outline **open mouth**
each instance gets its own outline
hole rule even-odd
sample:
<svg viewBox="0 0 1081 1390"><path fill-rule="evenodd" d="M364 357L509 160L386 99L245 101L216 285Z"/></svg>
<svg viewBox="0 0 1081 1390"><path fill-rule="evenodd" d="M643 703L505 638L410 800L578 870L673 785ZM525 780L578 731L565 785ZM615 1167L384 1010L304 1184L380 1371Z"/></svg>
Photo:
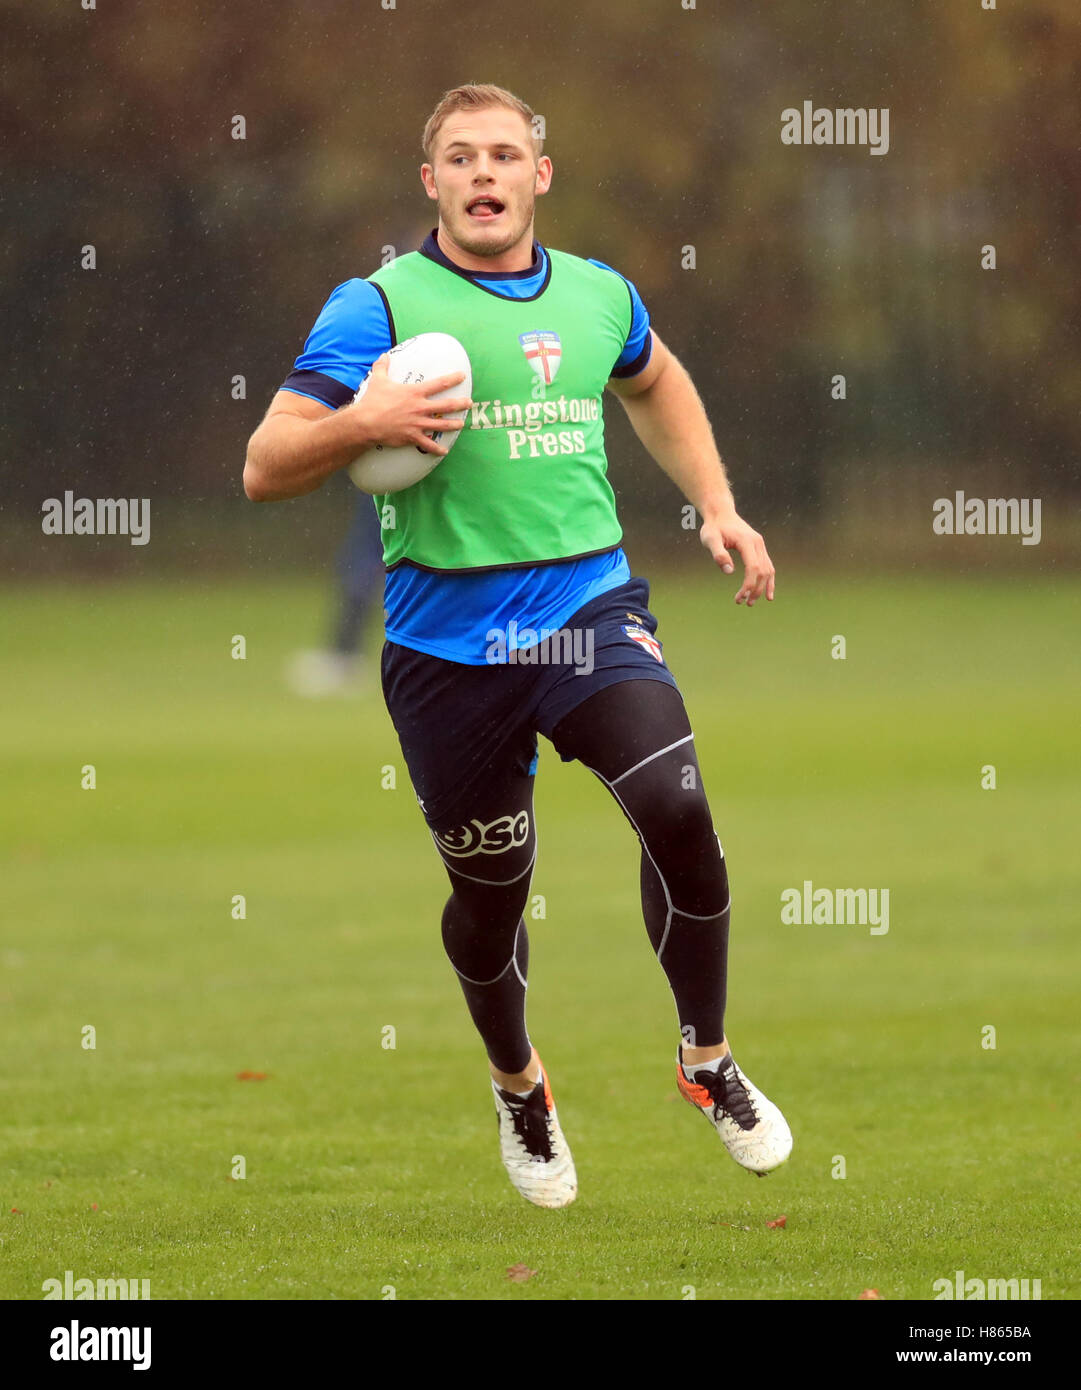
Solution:
<svg viewBox="0 0 1081 1390"><path fill-rule="evenodd" d="M477 220L491 220L500 215L504 210L505 205L499 200L488 195L483 195L470 201L467 205L467 214Z"/></svg>

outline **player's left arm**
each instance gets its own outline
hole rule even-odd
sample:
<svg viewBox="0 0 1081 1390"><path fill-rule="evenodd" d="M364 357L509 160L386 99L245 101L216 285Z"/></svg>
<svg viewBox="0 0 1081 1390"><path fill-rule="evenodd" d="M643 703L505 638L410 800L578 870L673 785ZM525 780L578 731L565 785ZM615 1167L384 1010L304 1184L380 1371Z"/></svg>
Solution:
<svg viewBox="0 0 1081 1390"><path fill-rule="evenodd" d="M635 431L645 448L701 516L700 539L726 574L734 570L730 550L735 550L743 561L745 576L735 601L751 607L759 597L774 598L774 569L761 535L738 515L723 463L718 452L705 408L687 371L650 328L652 347L646 366L633 377L611 377L607 386L619 397Z"/></svg>

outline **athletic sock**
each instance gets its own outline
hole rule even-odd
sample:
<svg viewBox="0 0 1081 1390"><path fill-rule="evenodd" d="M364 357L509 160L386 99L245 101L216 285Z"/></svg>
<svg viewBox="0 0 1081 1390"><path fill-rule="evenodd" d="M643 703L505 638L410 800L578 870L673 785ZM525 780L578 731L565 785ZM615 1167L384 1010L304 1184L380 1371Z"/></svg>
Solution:
<svg viewBox="0 0 1081 1390"><path fill-rule="evenodd" d="M723 1054L719 1057L708 1062L701 1062L693 1064L683 1063L683 1070L685 1078L689 1081L693 1081L696 1073L703 1070L717 1072L723 1064L727 1062L731 1056L731 1052Z"/></svg>
<svg viewBox="0 0 1081 1390"><path fill-rule="evenodd" d="M509 1090L501 1087L502 1090L507 1090L507 1094L513 1095L523 1098L529 1098L534 1092L538 1084L540 1084L543 1078L543 1072L539 1071L537 1080L525 1090Z"/></svg>

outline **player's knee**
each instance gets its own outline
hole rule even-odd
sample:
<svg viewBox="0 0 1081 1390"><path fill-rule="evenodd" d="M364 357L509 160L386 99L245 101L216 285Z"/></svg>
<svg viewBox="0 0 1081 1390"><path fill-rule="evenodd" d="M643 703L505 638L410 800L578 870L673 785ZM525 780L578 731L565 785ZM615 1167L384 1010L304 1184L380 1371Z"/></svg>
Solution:
<svg viewBox="0 0 1081 1390"><path fill-rule="evenodd" d="M715 844L715 831L709 806L704 793L699 789L681 791L666 798L650 811L649 837L677 851L690 855L706 850L711 843Z"/></svg>

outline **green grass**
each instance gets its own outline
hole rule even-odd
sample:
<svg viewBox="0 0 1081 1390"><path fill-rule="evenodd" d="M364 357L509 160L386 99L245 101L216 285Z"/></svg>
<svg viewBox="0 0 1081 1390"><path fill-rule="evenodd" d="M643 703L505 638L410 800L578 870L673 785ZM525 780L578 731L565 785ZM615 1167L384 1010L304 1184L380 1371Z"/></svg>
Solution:
<svg viewBox="0 0 1081 1390"><path fill-rule="evenodd" d="M741 1171L673 1090L674 1008L640 922L636 842L602 787L542 742L537 792L540 856L533 883L547 916L533 921L529 1026L545 1060L579 1170L580 1199L565 1212L538 1211L514 1194L500 1166L484 1059L438 937L446 879L424 828L381 697L305 703L283 689L283 661L316 631L328 597L314 584L96 585L9 591L0 606L3 861L0 1296L37 1299L51 1276L150 1278L153 1298L277 1298L405 1298L666 1298L851 1299L870 1286L887 1298L930 1298L937 1277L1041 1278L1044 1299L1081 1296L1075 1229L1081 1128L1076 1040L1080 881L1077 835L1079 581L790 579L771 608L734 609L730 585L699 572L656 579L652 596L668 658L684 689L734 890L728 1030L741 1065L787 1113L797 1142L789 1165L762 1182ZM807 880L821 886L890 888L890 930L780 924L780 893ZM247 660L229 659L233 634L247 637ZM507 1282L508 1265L536 1270L528 1283ZM980 768L996 766L997 790L980 790ZM397 766L397 790L380 789L383 765ZM847 660L830 659L833 635L846 636ZM96 767L97 790L79 788L84 764ZM247 1178L229 1180L233 1155L245 1156ZM233 895L247 896L246 919L231 916ZM81 1048L83 1025L96 1028L96 1049ZM980 1046L986 1024L998 1030L995 1050Z"/></svg>

